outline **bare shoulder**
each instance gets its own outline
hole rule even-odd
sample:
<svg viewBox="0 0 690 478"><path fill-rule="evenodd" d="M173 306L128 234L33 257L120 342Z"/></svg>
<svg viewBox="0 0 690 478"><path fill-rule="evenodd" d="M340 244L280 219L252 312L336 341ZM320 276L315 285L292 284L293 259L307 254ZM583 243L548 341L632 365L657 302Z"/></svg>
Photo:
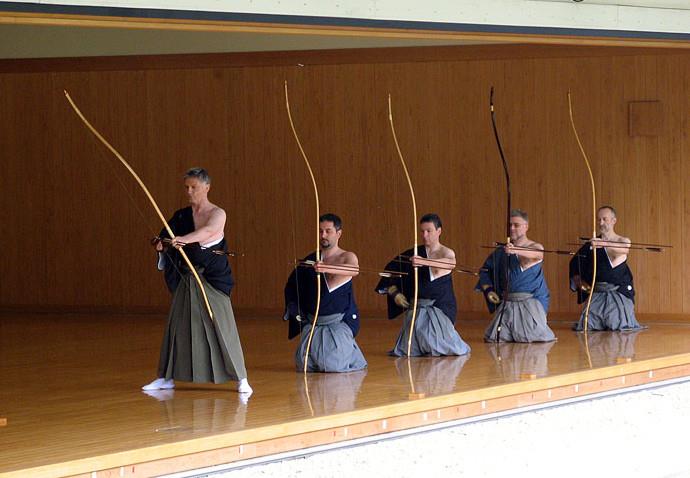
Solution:
<svg viewBox="0 0 690 478"><path fill-rule="evenodd" d="M216 218L220 218L225 219L226 215L226 213L223 209L218 206L214 204L211 204L211 208L209 214L210 217Z"/></svg>
<svg viewBox="0 0 690 478"><path fill-rule="evenodd" d="M629 244L632 242L630 238L622 236L618 236L617 240L624 243Z"/></svg>
<svg viewBox="0 0 690 478"><path fill-rule="evenodd" d="M536 249L543 250L545 249L543 245L542 244L535 241L531 241L528 245L528 247Z"/></svg>
<svg viewBox="0 0 690 478"><path fill-rule="evenodd" d="M343 263L350 264L358 264L358 259L355 253L350 251L343 251L341 255L341 260Z"/></svg>
<svg viewBox="0 0 690 478"><path fill-rule="evenodd" d="M442 254L442 258L449 259L455 259L455 254L454 250L446 246L442 246L441 252Z"/></svg>
<svg viewBox="0 0 690 478"><path fill-rule="evenodd" d="M212 204L210 210L208 210L206 218L203 222L207 225L221 232L224 229L226 221L226 215L225 211L221 208Z"/></svg>

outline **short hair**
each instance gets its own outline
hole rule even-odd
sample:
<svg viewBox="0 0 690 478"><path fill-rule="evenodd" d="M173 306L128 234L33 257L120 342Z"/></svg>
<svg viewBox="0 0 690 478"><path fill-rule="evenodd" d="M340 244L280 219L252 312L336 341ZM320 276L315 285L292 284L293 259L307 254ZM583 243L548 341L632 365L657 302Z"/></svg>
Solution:
<svg viewBox="0 0 690 478"><path fill-rule="evenodd" d="M529 219L528 215L524 210L518 209L512 209L510 212L510 217L519 217L526 221L525 222L529 223Z"/></svg>
<svg viewBox="0 0 690 478"><path fill-rule="evenodd" d="M429 213L424 215L423 215L419 222L420 224L429 222L433 223L436 229L441 228L442 226L442 222L440 218L437 214L433 213Z"/></svg>
<svg viewBox="0 0 690 478"><path fill-rule="evenodd" d="M322 215L319 217L319 222L332 222L336 230L337 231L341 230L342 226L342 221L340 217L335 214L331 213L327 213Z"/></svg>
<svg viewBox="0 0 690 478"><path fill-rule="evenodd" d="M183 178L186 179L190 178L194 178L204 183L209 184L212 182L208 173L204 168L199 167L195 167L189 169L185 174Z"/></svg>
<svg viewBox="0 0 690 478"><path fill-rule="evenodd" d="M597 211L598 212L604 209L606 209L610 210L614 218L618 217L617 216L617 213L614 207L613 207L609 205L606 205L599 207Z"/></svg>

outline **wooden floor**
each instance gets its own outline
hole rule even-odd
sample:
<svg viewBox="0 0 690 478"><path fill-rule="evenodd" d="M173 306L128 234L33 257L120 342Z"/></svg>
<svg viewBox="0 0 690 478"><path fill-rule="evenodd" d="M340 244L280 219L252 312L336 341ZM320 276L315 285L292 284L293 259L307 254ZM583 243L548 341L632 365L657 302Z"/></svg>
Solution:
<svg viewBox="0 0 690 478"><path fill-rule="evenodd" d="M177 389L147 396L139 387L154 377L165 318L157 316L122 316L14 313L0 316L0 418L8 419L4 427L0 421L0 476L147 476L226 463L315 445L331 443L657 381L690 375L690 325L655 320L649 329L638 333L592 333L587 336L570 331L571 321L552 321L558 343L485 345L481 340L486 321L474 320L459 321L458 328L472 348L471 357L398 359L386 356L386 350L393 344L400 322L372 318L363 325L359 340L370 368L357 374L295 374L293 352L297 342L287 342L285 324L277 319L240 319L239 326L254 394L245 405L231 386L179 384Z"/></svg>

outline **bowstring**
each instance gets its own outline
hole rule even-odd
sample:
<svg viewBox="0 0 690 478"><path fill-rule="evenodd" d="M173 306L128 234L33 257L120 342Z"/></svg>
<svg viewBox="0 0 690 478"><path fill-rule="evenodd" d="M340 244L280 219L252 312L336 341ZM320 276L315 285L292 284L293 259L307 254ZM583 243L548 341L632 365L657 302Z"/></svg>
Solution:
<svg viewBox="0 0 690 478"><path fill-rule="evenodd" d="M288 162L288 193L290 208L290 216L291 220L293 257L296 264L294 269L295 277L295 286L297 298L297 312L300 319L298 322L301 335L302 332L303 324L302 322L303 316L301 308L300 289L299 284L299 268L297 256L296 245L295 222L295 208L293 190L294 192L292 173L292 164Z"/></svg>
<svg viewBox="0 0 690 478"><path fill-rule="evenodd" d="M143 225L156 237L160 236L157 231L151 226L143 212L137 203L129 189L120 176L113 164L106 160L105 162L111 170L113 175L124 190L127 196L142 220ZM166 248L164 247L162 251L156 251L163 253L181 278L184 276L176 263L178 262L174 260Z"/></svg>
<svg viewBox="0 0 690 478"><path fill-rule="evenodd" d="M402 256L404 251L401 247L400 223L397 219L401 217L400 210L400 202L398 199L399 187L398 183L400 178L396 173L394 176L394 192L393 197L396 198L396 216L395 225L396 247L399 252L397 258L398 262L401 266L405 262ZM409 301L409 297L405 294L405 287L406 281L401 278L399 279L400 286L400 291ZM414 250L412 255L417 254ZM411 263L408 258L407 263Z"/></svg>

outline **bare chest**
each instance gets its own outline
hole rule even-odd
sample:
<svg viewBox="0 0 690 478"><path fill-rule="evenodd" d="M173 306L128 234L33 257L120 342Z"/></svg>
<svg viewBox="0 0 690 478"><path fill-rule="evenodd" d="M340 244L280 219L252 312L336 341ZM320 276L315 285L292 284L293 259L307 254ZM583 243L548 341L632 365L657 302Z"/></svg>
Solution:
<svg viewBox="0 0 690 478"><path fill-rule="evenodd" d="M209 224L211 213L210 211L202 211L198 212L193 212L193 219L195 230L197 230Z"/></svg>

